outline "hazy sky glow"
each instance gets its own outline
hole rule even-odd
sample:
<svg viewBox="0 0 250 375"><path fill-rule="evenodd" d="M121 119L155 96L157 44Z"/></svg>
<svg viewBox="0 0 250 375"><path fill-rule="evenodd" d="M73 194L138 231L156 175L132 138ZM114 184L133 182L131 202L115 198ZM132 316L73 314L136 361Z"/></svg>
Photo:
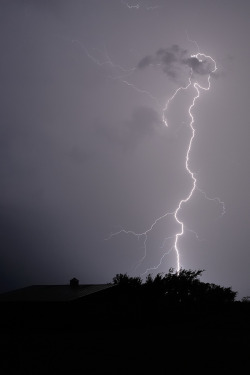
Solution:
<svg viewBox="0 0 250 375"><path fill-rule="evenodd" d="M221 215L223 206L217 201L207 200L199 190L195 191L191 199L179 212L179 219L184 222L185 235L179 240L180 263L183 268L204 269L202 280L222 285L239 292L238 299L250 294L250 254L248 245L250 196L249 164L250 160L249 91L250 84L249 65L249 1L220 0L211 2L199 0L180 1L154 0L127 1L113 0L0 0L1 47L0 70L0 164L1 182L0 189L1 291L32 284L47 283L67 283L70 278L77 277L81 283L108 283L116 273L127 273L132 276L142 274L149 268L158 265L162 256L172 248L174 234L180 229L173 216L167 216L156 224L147 239L147 254L143 262L145 236L138 237L125 233L109 238L110 234L123 230L144 233L157 218L176 209L180 200L186 197L192 187L192 180L185 169L185 158L191 135L188 110L196 90L180 91L166 112L168 128L162 120L163 110L168 100L179 86L187 86L191 67L194 79L205 86L214 64L208 59L202 62L191 56L200 52L215 58L218 70L211 77L211 89L202 93L193 110L195 134L190 155L189 165L197 180L197 186L212 198L220 198L225 204L225 214ZM167 272L171 266L176 268L176 254L172 250L163 260L156 272Z"/></svg>

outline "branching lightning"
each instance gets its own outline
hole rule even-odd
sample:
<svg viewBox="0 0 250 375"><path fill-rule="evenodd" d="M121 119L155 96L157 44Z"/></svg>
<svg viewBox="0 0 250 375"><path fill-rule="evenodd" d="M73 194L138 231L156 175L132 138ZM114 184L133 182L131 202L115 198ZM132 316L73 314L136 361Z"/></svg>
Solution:
<svg viewBox="0 0 250 375"><path fill-rule="evenodd" d="M200 52L198 44L190 39L187 34L189 41L195 43L199 53L189 56L196 59L200 62L210 60L213 66L207 75L207 86L200 85L195 79L195 75L191 67L187 85L178 87L173 94L167 101L164 107L161 105L159 100L147 90L139 88L135 85L127 80L136 70L137 68L126 69L118 64L114 63L108 54L107 50L104 51L105 59L101 61L94 57L80 41L72 39L72 43L75 43L82 48L89 59L93 61L96 65L101 66L108 65L113 68L120 71L121 75L112 76L109 78L118 80L122 83L130 87L138 93L147 95L155 103L162 113L162 122L168 128L168 123L166 115L170 106L180 91L185 91L192 87L195 91L195 94L188 109L188 113L190 118L188 125L191 131L191 135L189 141L185 158L185 168L192 181L192 186L187 196L181 199L178 204L176 209L172 212L168 212L155 219L148 229L143 232L138 233L132 230L122 229L114 233L111 233L107 240L122 234L134 236L139 240L143 239L143 255L134 268L137 269L143 262L147 255L147 247L148 237L150 233L160 221L168 217L173 217L180 228L174 235L165 238L160 248L164 248L168 240L172 240L173 244L161 257L159 263L155 266L146 269L141 275L142 276L151 271L157 270L160 266L167 255L174 251L176 255L176 268L178 272L181 268L179 244L180 238L184 236L184 224L179 218L179 213L185 203L190 201L195 191L200 192L207 200L219 203L222 207L221 216L225 214L225 204L218 197L214 198L209 197L202 189L197 186L197 179L194 172L190 169L189 162L190 154L195 136L194 118L193 111L197 101L200 97L202 91L210 91L211 82L211 75L215 73L217 69L216 62L212 57ZM140 4L130 5L122 1L129 9L139 9ZM185 226L185 231L193 232L198 240L198 234Z"/></svg>
<svg viewBox="0 0 250 375"><path fill-rule="evenodd" d="M194 173L189 167L189 157L192 145L193 140L195 136L195 129L193 125L194 123L194 117L192 113L192 110L195 105L196 101L200 96L200 90L208 91L210 88L210 73L208 76L208 86L204 87L198 84L198 82L194 82L193 85L196 91L196 94L193 99L192 103L188 109L189 115L191 119L189 126L191 129L191 136L186 155L185 167L193 182L191 190L187 196L187 197L182 199L179 203L174 215L176 222L180 225L181 229L175 236L174 249L176 253L177 261L177 271L181 270L180 269L180 255L178 245L179 239L184 233L184 223L178 218L178 214L183 204L188 202L190 200L197 185L197 180ZM191 56L196 58L200 61L202 61L202 58L208 58L212 60L214 64L214 68L212 71L213 74L217 69L215 61L211 57L204 54L199 53ZM179 90L185 90L189 88L192 84L192 69L191 71L191 76L189 79L189 84L185 87L178 88L175 93L170 99L167 103L166 110L170 101L174 99L177 94ZM164 121L167 127L166 119Z"/></svg>
<svg viewBox="0 0 250 375"><path fill-rule="evenodd" d="M185 198L181 199L178 204L176 210L172 212L168 212L157 218L149 228L143 232L139 233L129 230L123 229L110 235L109 238L116 236L123 233L128 235L132 235L138 238L138 239L143 238L143 242L144 252L143 256L138 263L136 268L143 262L147 254L147 242L149 234L159 221L169 216L173 216L180 229L175 235L165 238L162 245L162 249L164 247L167 240L172 239L175 241L168 251L163 254L158 264L145 270L141 275L143 275L153 270L157 270L162 263L163 259L172 251L175 251L176 255L176 268L178 272L181 268L180 259L179 240L184 234L184 223L179 218L179 213L183 205L191 199L195 190L201 192L207 200L215 201L222 205L222 216L225 212L225 204L218 198L209 198L206 193L197 186L197 179L194 172L190 168L189 164L190 154L192 148L192 144L195 137L194 119L193 110L197 100L200 96L202 91L206 91L210 90L211 83L210 82L211 76L217 69L216 62L212 57L199 52L190 58L194 58L201 62L204 60L210 60L213 64L213 68L209 73L207 79L207 86L202 86L195 80L193 80L193 71L191 67L187 86L180 86L167 101L162 113L162 120L166 127L168 126L166 115L169 106L181 90L187 90L192 86L196 92L188 109L188 113L190 118L189 127L191 131L191 136L188 145L185 160L185 168L192 181L192 185L191 189ZM189 229L185 229L192 232L198 237L197 233ZM123 81L124 83L128 82Z"/></svg>

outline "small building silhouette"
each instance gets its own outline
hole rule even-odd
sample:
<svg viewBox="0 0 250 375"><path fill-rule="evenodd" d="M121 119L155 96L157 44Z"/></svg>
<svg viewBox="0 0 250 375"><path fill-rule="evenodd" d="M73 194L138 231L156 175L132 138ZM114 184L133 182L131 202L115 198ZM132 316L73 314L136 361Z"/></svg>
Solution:
<svg viewBox="0 0 250 375"><path fill-rule="evenodd" d="M73 277L70 281L70 287L75 288L77 288L79 285L79 280L78 279L74 277L74 279Z"/></svg>
<svg viewBox="0 0 250 375"><path fill-rule="evenodd" d="M0 324L0 328L5 327L32 327L56 327L60 328L69 326L86 327L86 320L89 327L96 325L97 321L102 321L109 318L115 299L116 293L112 293L118 288L111 284L79 284L78 279L74 278L66 285L35 285L0 294L0 309L2 316Z"/></svg>

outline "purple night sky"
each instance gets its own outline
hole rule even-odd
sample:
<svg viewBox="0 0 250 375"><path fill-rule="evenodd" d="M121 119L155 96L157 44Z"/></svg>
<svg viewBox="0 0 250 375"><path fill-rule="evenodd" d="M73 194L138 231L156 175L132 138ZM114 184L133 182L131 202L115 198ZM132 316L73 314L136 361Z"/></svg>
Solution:
<svg viewBox="0 0 250 375"><path fill-rule="evenodd" d="M109 283L116 273L127 273L131 276L146 275L145 271L158 265L163 255L168 252L157 269L149 272L168 272L170 267L176 268L176 252L172 248L175 234L181 230L173 215L164 216L147 234L147 253L144 257L146 235L138 236L123 232L115 236L109 236L122 230L145 233L158 218L175 211L180 201L186 198L192 188L192 180L185 168L185 160L191 135L189 108L196 93L193 87L178 92L165 111L168 127L163 123L163 109L178 87L187 85L191 68L193 72L192 79L205 86L211 74L211 90L202 92L193 109L195 135L189 155L189 166L197 180L197 186L190 200L179 209L178 217L184 224L184 234L178 241L181 268L190 269L205 269L201 280L229 287L238 292L238 299L250 295L250 265L249 232L250 184L249 169L250 155L249 90L250 84L249 65L250 5L248 1L219 0L210 2L203 0L137 0L0 0L0 44L1 48L0 69L0 176L0 231L1 251L0 292L34 284L65 284L74 276L82 283ZM217 70L213 75L211 59L202 63L190 56L199 52L211 56L216 62Z"/></svg>

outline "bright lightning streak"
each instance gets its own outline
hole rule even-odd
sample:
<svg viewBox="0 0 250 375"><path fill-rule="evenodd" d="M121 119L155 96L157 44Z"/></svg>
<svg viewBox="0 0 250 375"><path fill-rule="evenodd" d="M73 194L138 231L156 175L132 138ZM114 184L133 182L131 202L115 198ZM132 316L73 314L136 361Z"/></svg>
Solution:
<svg viewBox="0 0 250 375"><path fill-rule="evenodd" d="M110 236L106 239L108 240L113 237L123 233L124 234L129 234L134 236L140 239L141 237L144 238L143 244L144 248L144 254L142 258L139 261L136 267L137 269L142 262L143 262L146 257L147 253L147 245L148 235L156 225L159 221L167 217L172 215L173 216L175 212L168 212L163 215L155 220L151 226L144 232L139 233L133 232L135 231L127 230L123 229L115 233L111 233Z"/></svg>
<svg viewBox="0 0 250 375"><path fill-rule="evenodd" d="M189 124L191 131L191 135L187 150L185 161L185 167L192 180L192 187L188 195L180 201L175 211L166 213L155 220L151 226L146 231L139 233L129 230L123 229L110 235L108 239L112 237L123 233L127 235L132 235L138 238L138 240L143 237L143 243L144 253L142 258L138 262L135 269L139 267L147 256L147 246L148 234L151 232L158 222L169 216L173 216L180 227L180 231L173 236L165 238L162 247L164 247L166 240L174 238L174 244L169 251L163 254L158 265L148 269L141 275L143 275L152 270L158 269L166 255L168 255L173 249L176 254L177 271L180 271L180 253L178 245L180 239L184 234L184 223L179 219L178 214L184 204L188 202L192 197L195 190L199 191L204 195L207 200L215 201L222 205L222 216L225 212L225 204L218 198L210 198L204 191L197 187L197 180L194 173L189 166L189 158L193 141L195 136L194 119L192 112L197 100L200 96L201 90L208 91L211 85L210 82L211 74L217 70L216 62L212 57L199 52L191 56L191 58L195 58L200 62L209 58L213 63L214 67L208 75L207 83L208 82L207 88L202 86L196 82L192 82L193 76L193 72L190 68L190 74L187 86L177 88L173 95L167 101L162 111L162 120L166 127L168 127L168 123L165 114L168 110L168 108L171 103L176 97L180 91L187 90L191 87L195 88L196 93L188 110L189 115L191 120ZM148 91L139 88L135 85L125 79L125 76L129 76L135 72L136 68L126 69L112 61L105 48L105 54L106 58L104 61L100 61L92 55L89 52L85 46L79 40L72 40L73 43L77 43L85 52L89 59L99 66L109 65L113 68L117 68L124 74L111 78L120 80L122 83L132 87L135 91L148 96L155 102L158 108L162 108L157 98ZM199 51L199 47L197 43L189 39L191 42L195 43ZM196 236L198 238L197 232L192 231ZM131 8L137 8L137 6L131 6Z"/></svg>
<svg viewBox="0 0 250 375"><path fill-rule="evenodd" d="M225 203L218 198L209 198L206 193L197 186L197 180L194 173L189 166L189 158L193 141L195 136L194 119L192 112L197 100L200 96L202 90L206 91L210 90L211 82L210 84L211 75L216 72L217 68L215 60L210 56L201 53L198 44L189 38L187 33L187 37L189 41L195 44L199 52L197 54L191 55L191 58L195 58L200 62L209 59L212 61L214 67L208 75L206 88L197 83L199 82L192 82L193 76L193 71L191 67L187 86L177 88L173 95L167 101L164 108L160 105L159 100L148 91L140 88L125 79L125 77L132 75L136 70L136 68L126 69L119 65L114 63L109 56L105 47L105 53L106 59L102 62L92 55L91 55L87 48L78 40L74 39L70 41L79 45L81 49L83 49L88 58L93 61L96 65L101 66L108 65L121 71L122 75L110 78L119 80L124 84L131 87L136 91L142 94L145 94L151 98L162 111L162 120L166 127L168 127L167 119L165 115L171 102L175 99L178 93L183 90L187 90L191 87L195 88L196 93L188 110L189 115L191 120L189 124L191 131L191 135L185 159L185 168L192 180L192 187L187 196L180 201L175 211L166 213L156 219L148 229L140 233L130 230L121 229L119 232L111 233L107 240L115 236L122 234L131 235L137 237L138 240L143 238L143 243L144 253L142 258L138 262L135 268L139 267L147 256L147 246L148 234L151 232L158 222L169 216L173 217L180 227L180 231L175 234L175 235L165 238L161 247L162 249L164 247L167 240L174 239L174 244L169 251L163 254L158 265L147 269L140 275L144 275L151 270L155 270L159 268L164 258L173 250L175 251L176 255L177 271L179 272L180 268L180 253L178 245L180 237L184 236L184 223L179 219L178 214L184 204L188 202L192 197L195 190L201 192L207 200L218 202L222 207L221 217L225 214ZM124 1L120 1L130 9L139 9L139 3L135 5L130 5ZM194 233L198 240L198 234L194 231L186 228L186 230Z"/></svg>
<svg viewBox="0 0 250 375"><path fill-rule="evenodd" d="M210 201L215 201L219 203L222 207L222 211L220 216L223 216L226 212L225 202L221 201L222 200L218 197L212 198L207 196L206 192L205 192L199 188L197 186L196 189L197 190L199 191L206 197L204 198Z"/></svg>
<svg viewBox="0 0 250 375"><path fill-rule="evenodd" d="M153 271L158 269L162 263L163 259L168 255L170 254L170 253L173 249L173 247L171 247L169 251L164 253L160 259L160 263L159 261L158 265L151 267L145 270L141 275L142 276L143 276L148 273L148 272Z"/></svg>
<svg viewBox="0 0 250 375"><path fill-rule="evenodd" d="M176 222L180 225L181 229L175 236L174 249L176 253L177 261L177 271L181 270L180 269L180 255L178 245L179 239L184 233L184 223L178 218L178 214L183 204L188 202L191 198L197 186L197 180L194 173L189 167L189 158L192 145L195 134L195 129L193 125L194 123L194 117L192 113L192 109L194 108L196 101L200 96L200 90L208 91L210 88L210 80L211 74L208 75L208 86L204 87L195 82L192 84L192 70L191 72L191 76L189 79L189 84L185 87L180 87L170 99L167 103L166 109L170 101L172 101L180 90L186 90L192 85L197 92L193 99L192 103L189 108L188 112L191 119L189 126L191 129L191 133L192 133L188 147L187 153L186 154L185 167L193 182L191 190L186 198L182 199L179 203L174 215ZM208 59L208 58L212 60L214 65L214 69L210 72L213 73L217 70L216 62L211 57L201 53L195 55L191 55L192 58L195 58L202 62L203 58ZM166 125L168 124L164 121Z"/></svg>
<svg viewBox="0 0 250 375"><path fill-rule="evenodd" d="M168 127L167 118L166 120L165 113L168 109L169 104L171 103L174 98L175 98L179 91L183 90L187 90L191 85L192 84L191 80L192 74L192 70L189 78L189 82L187 86L183 87L182 86L177 89L172 96L172 97L169 98L163 110L163 112L162 119L164 124ZM190 111L190 108L189 109ZM189 113L190 115L190 112Z"/></svg>
<svg viewBox="0 0 250 375"><path fill-rule="evenodd" d="M163 110L162 119L166 127L168 127L167 119L165 115L171 102L175 99L178 93L182 90L186 90L192 87L195 89L196 93L188 110L189 116L190 118L189 127L191 131L191 136L189 141L185 159L185 168L192 181L192 188L186 197L180 200L179 204L174 212L168 212L156 219L150 227L146 231L139 233L129 230L125 230L123 229L115 233L112 233L109 238L121 234L121 233L133 235L139 239L143 237L144 254L138 263L137 267L145 260L147 253L147 245L148 235L159 221L169 216L173 216L180 227L180 230L173 236L165 238L162 247L163 248L168 239L174 239L174 244L169 251L163 254L158 265L147 269L140 275L144 275L151 270L155 270L159 268L164 258L173 250L174 250L176 254L177 272L181 269L180 262L179 240L184 234L184 223L180 220L178 215L183 205L191 199L195 190L199 191L204 195L207 200L216 201L221 204L223 208L222 215L225 213L225 204L218 198L209 198L204 191L197 187L197 180L194 172L190 169L189 164L190 154L194 137L195 139L194 117L192 112L197 100L200 96L202 90L206 91L210 90L211 83L210 82L211 76L217 69L216 62L212 57L199 52L197 54L191 55L191 58L195 58L201 63L203 59L212 61L213 65L213 69L209 72L207 80L207 87L202 86L196 81L193 82L193 71L191 68L187 86L180 86L168 100ZM195 234L198 239L198 236L196 232L189 230ZM130 84L123 80L123 83ZM136 89L140 92L142 91L134 87Z"/></svg>

